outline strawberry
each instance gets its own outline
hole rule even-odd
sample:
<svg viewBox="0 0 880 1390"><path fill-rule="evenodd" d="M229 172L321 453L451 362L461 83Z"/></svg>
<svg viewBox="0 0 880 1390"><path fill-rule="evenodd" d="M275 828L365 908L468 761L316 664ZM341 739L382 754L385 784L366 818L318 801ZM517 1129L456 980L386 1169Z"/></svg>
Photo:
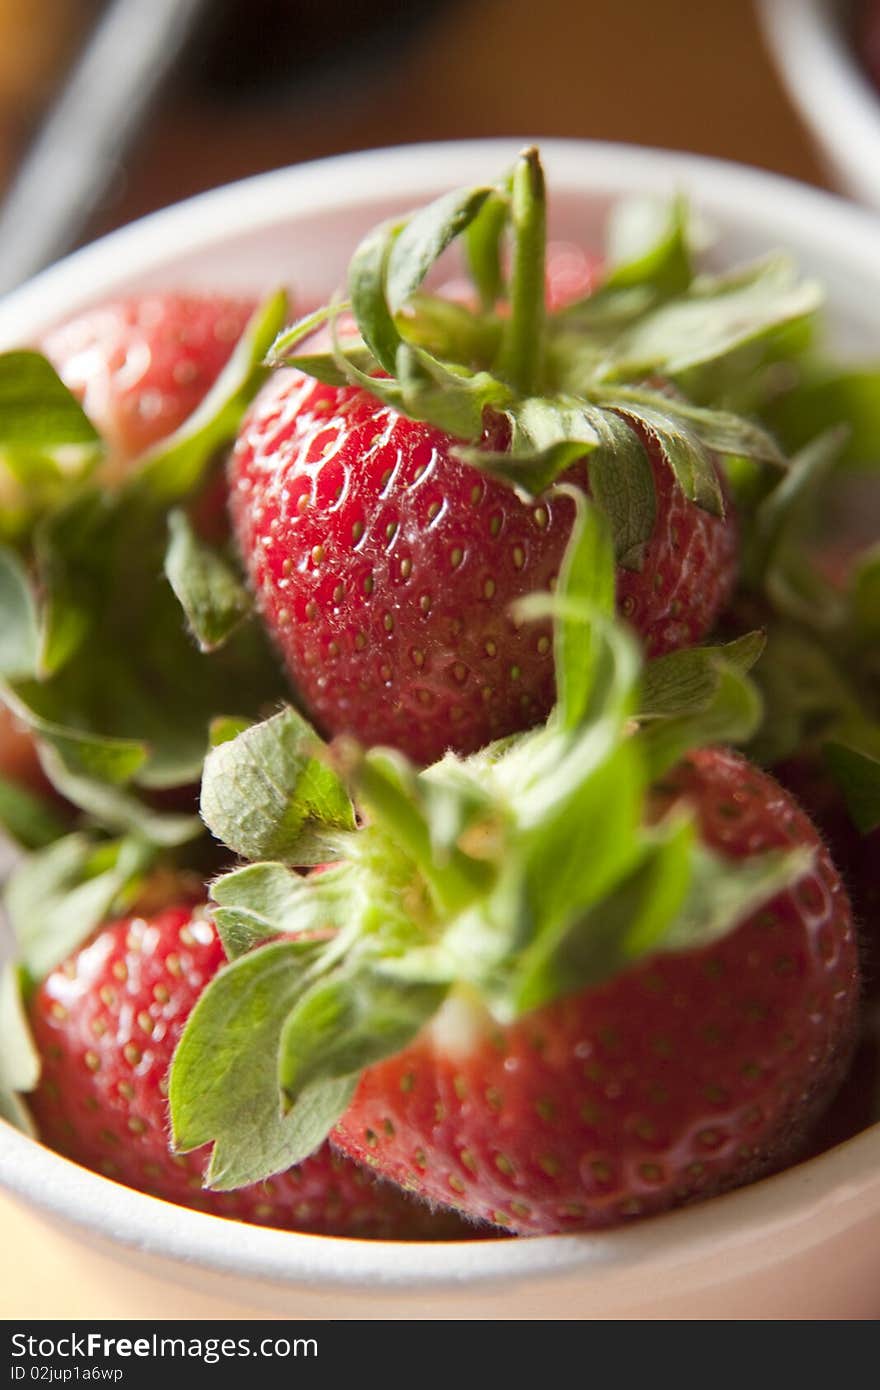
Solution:
<svg viewBox="0 0 880 1390"><path fill-rule="evenodd" d="M427 764L449 748L465 753L545 719L554 699L553 663L548 628L519 631L509 609L523 595L553 587L572 524L571 499L556 495L556 484L574 482L609 514L618 558L616 579L619 612L636 628L650 656L702 640L732 592L737 542L719 455L734 452L779 463L776 444L752 422L690 404L674 374L767 332L774 316L792 309L769 284L760 327L751 319L757 300L748 276L726 283L692 279L683 228L675 220L646 253L611 268L596 289L596 266L581 254L575 278L589 293L572 303L564 274L546 288L543 179L535 151L525 151L511 177L510 187L463 191L375 233L358 247L349 270L351 312L329 306L280 336L271 356L284 369L264 388L242 425L229 467L231 517L243 564L291 681L313 719L328 733L388 744ZM419 288L439 252L464 229L469 237L475 283L468 296L455 281L456 303ZM722 332L694 338L695 310L705 326L715 292ZM513 245L508 259L500 239L509 224ZM736 303L749 282L748 311Z"/></svg>
<svg viewBox="0 0 880 1390"><path fill-rule="evenodd" d="M518 1233L598 1228L718 1193L792 1162L841 1081L855 1043L860 985L856 940L848 896L813 824L773 778L706 737L748 739L761 716L756 691L743 672L762 648L759 633L726 648L691 648L643 665L632 637L614 615L614 551L600 512L575 494L576 520L554 597L519 608L524 622L553 613L559 699L547 725L462 759L451 754L419 774L402 755L339 741L326 750L292 709L215 748L206 763L200 809L213 834L252 863L215 881L216 922L234 960L201 998L180 1041L170 1079L175 1140L184 1150L213 1136L216 1164L254 1180L266 1172L237 1119L235 1093L214 1100L222 1078L250 1076L266 1050L286 1104L278 1145L300 1158L332 1130L334 1144L403 1187ZM312 862L332 848L336 866L302 879L279 864ZM283 939L319 928L337 932L325 942ZM210 1050L221 1049L210 1076L199 1071Z"/></svg>
<svg viewBox="0 0 880 1390"><path fill-rule="evenodd" d="M572 527L571 499L543 497L528 504L502 483L455 457L457 441L431 425L407 419L362 388L331 387L290 369L276 374L255 402L239 433L230 464L231 511L235 533L262 613L300 696L325 733L350 733L366 744L387 743L426 765L452 746L461 754L545 719L555 698L550 630L517 627L510 606L525 594L553 586ZM735 555L734 525L687 500L656 443L645 430L635 430L648 455L656 498L656 520L640 569L618 570L618 604L653 655L697 641L705 634L732 587ZM589 491L588 469L580 465L565 475Z"/></svg>
<svg viewBox="0 0 880 1390"><path fill-rule="evenodd" d="M598 988L565 997L503 1029L465 999L453 1001L402 1053L366 1071L334 1138L344 1151L421 1194L525 1234L602 1226L719 1192L784 1165L802 1148L811 1124L842 1078L849 1054L857 989L855 937L845 891L824 847L808 819L771 779L733 754L708 747L688 756L655 793L655 814L683 797L696 809L704 843L736 859L788 844L811 847L816 856L813 870L714 946L646 961Z"/></svg>
<svg viewBox="0 0 880 1390"><path fill-rule="evenodd" d="M166 1072L177 1037L199 993L224 962L223 950L207 916L196 903L179 904L109 922L43 981L32 997L29 1011L34 1040L44 1063L39 1085L29 1101L43 1141L67 1157L130 1186L179 1204L250 1222L324 1234L409 1238L461 1234L454 1219L435 1214L386 1185L378 1184L359 1167L325 1146L305 1162L265 1183L222 1195L202 1190L205 1152L179 1157L169 1153L166 1112Z"/></svg>
<svg viewBox="0 0 880 1390"><path fill-rule="evenodd" d="M115 300L86 311L46 332L39 345L110 446L116 467L120 468L175 431L195 410L226 364L253 311L253 300L228 296L162 292L142 294Z"/></svg>
<svg viewBox="0 0 880 1390"><path fill-rule="evenodd" d="M818 749L805 747L797 754L774 764L773 772L782 785L794 795L818 827L847 887L861 934L864 972L866 990L873 996L880 996L880 827L862 834L850 816L842 792L824 764Z"/></svg>
<svg viewBox="0 0 880 1390"><path fill-rule="evenodd" d="M0 395L11 404L2 414L3 453L15 486L16 506L2 513L0 529L15 545L0 548L0 580L7 620L0 660L0 700L37 741L40 760L56 790L79 807L83 798L67 773L101 776L112 764L114 741L144 735L143 752L156 761L139 784L150 797L197 784L208 724L217 711L218 680L233 690L236 712L261 707L284 689L275 658L257 624L248 622L251 604L224 551L229 538L226 485L221 456L268 371L261 362L287 314L287 295L279 290L253 311L249 300L169 293L135 296L88 312L47 334L44 345L107 433L104 439L46 357L27 349L0 354ZM0 777L14 756L36 768L37 752L1 726ZM56 759L57 746L80 749L85 742L112 745L96 758ZM1 788L0 820L10 820ZM130 825L131 804L121 820Z"/></svg>

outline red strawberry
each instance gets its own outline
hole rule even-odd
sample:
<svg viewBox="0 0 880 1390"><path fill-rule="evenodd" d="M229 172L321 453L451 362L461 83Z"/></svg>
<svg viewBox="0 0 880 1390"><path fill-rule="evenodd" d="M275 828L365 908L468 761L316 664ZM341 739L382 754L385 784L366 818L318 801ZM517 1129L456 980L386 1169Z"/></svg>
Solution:
<svg viewBox="0 0 880 1390"><path fill-rule="evenodd" d="M516 627L508 611L513 599L553 585L571 528L574 505L566 497L525 504L506 486L451 456L456 441L434 427L405 418L360 389L324 386L292 369L277 373L256 400L240 431L229 470L233 526L258 602L295 685L317 723L327 734L351 733L367 744L387 743L428 764L450 747L466 754L495 738L535 724L546 716L554 699L553 650L547 627ZM734 525L687 501L655 442L639 427L637 431L648 451L656 490L656 523L640 570L618 570L618 605L654 655L700 640L710 626L733 585ZM587 488L586 468L578 465L569 475ZM487 430L486 446L504 447Z"/></svg>
<svg viewBox="0 0 880 1390"><path fill-rule="evenodd" d="M860 833L849 815L842 793L824 765L819 751L805 747L801 752L776 764L773 769L774 775L800 802L819 828L849 892L862 938L865 984L869 994L880 996L880 827L866 834Z"/></svg>
<svg viewBox="0 0 880 1390"><path fill-rule="evenodd" d="M304 1163L263 1183L227 1194L202 1190L205 1150L177 1157L168 1150L165 1079L174 1046L197 996L226 959L212 925L196 905L176 905L142 917L128 917L109 924L44 981L32 999L29 1016L44 1068L38 1089L31 1098L33 1114L45 1142L69 1158L128 1185L173 1202L249 1222L327 1234L398 1238L426 1238L463 1234L454 1217L435 1213L372 1177L325 1145Z"/></svg>
<svg viewBox="0 0 880 1390"><path fill-rule="evenodd" d="M255 306L251 300L222 296L162 292L128 297L88 310L48 332L39 345L70 389L78 396L97 429L109 441L117 466L133 459L178 428L197 407L225 365Z"/></svg>
<svg viewBox="0 0 880 1390"><path fill-rule="evenodd" d="M811 1125L839 1086L852 1050L858 997L857 951L847 894L811 822L774 781L733 753L705 748L688 756L654 793L656 815L683 797L695 807L705 844L729 857L742 858L779 847L808 846L815 852L815 868L718 942L695 951L655 955L596 988L562 997L503 1029L464 997L450 1005L402 1053L367 1070L335 1137L346 1152L427 1196L524 1234L601 1227L717 1193L783 1166L801 1151Z"/></svg>

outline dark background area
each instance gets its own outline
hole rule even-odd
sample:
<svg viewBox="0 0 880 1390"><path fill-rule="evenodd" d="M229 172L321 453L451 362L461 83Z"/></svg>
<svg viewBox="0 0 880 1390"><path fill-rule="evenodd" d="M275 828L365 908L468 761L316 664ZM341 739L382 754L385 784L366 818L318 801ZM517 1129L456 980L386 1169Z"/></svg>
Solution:
<svg viewBox="0 0 880 1390"><path fill-rule="evenodd" d="M345 0L208 0L194 35L164 85L136 142L123 154L99 204L77 236L80 241L205 188L270 168L343 151L423 140L500 135L591 137L678 148L751 163L818 184L827 180L776 76L748 0L461 0L386 0L383 5ZM0 187L8 186L65 71L106 7L98 0L0 0Z"/></svg>

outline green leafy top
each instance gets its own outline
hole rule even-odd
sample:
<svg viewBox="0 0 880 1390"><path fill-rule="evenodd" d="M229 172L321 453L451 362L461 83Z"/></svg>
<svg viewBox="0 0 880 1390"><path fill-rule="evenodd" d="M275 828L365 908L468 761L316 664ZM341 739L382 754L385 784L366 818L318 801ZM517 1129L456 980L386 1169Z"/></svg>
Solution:
<svg viewBox="0 0 880 1390"><path fill-rule="evenodd" d="M662 672L646 681L635 642L613 616L614 558L609 531L601 512L576 492L577 519L556 593L532 599L521 619L554 613L559 702L547 725L462 760L451 754L421 773L395 752L338 741L326 749L291 709L219 746L206 763L201 809L213 833L253 861L214 883L215 919L231 961L200 998L185 1030L172 1070L170 1094L175 1143L184 1150L214 1141L209 1181L222 1189L264 1178L310 1153L343 1112L361 1069L407 1045L451 990L467 990L501 1022L607 978L647 953L698 946L725 932L807 867L801 854L772 854L733 864L702 845L691 810L681 804L653 823L647 808L652 779L696 743L749 736L760 710L745 670L760 652L760 638L666 659ZM333 867L303 877L295 868L321 857ZM359 809L355 829L349 793Z"/></svg>
<svg viewBox="0 0 880 1390"><path fill-rule="evenodd" d="M745 455L779 467L785 461L772 435L753 419L708 407L696 408L671 386L693 369L730 361L747 346L762 342L787 325L807 322L821 300L815 283L798 280L788 259L778 256L723 276L697 275L693 269L685 208L680 200L659 214L656 206L633 208L617 220L609 269L602 286L585 300L551 315L544 308L545 194L543 173L536 149L526 149L500 185L455 190L411 216L381 225L359 244L349 268L348 295L283 332L272 347L270 362L294 364L327 383L362 385L406 415L434 423L462 441L460 455L532 497L544 490L575 460L587 456L592 493L604 508L612 496L628 496L627 509L608 508L618 561L637 568L654 522L653 484L642 441L644 433L656 440L689 499L717 513L724 505L713 453ZM438 256L463 233L480 306L471 308L428 293L422 287ZM503 419L510 446L495 453L480 445L487 413ZM309 351L307 339L328 322L334 343L328 351ZM357 332L342 331L352 315Z"/></svg>
<svg viewBox="0 0 880 1390"><path fill-rule="evenodd" d="M747 751L759 761L775 766L791 758L805 759L837 785L856 828L864 834L880 827L880 530L880 484L875 477L847 475L844 463L850 440L847 430L835 425L794 454L789 472L772 488L738 498L743 542L741 583L735 606L725 621L729 630L759 622L766 634L766 651L755 672L765 711ZM880 460L880 433L875 444Z"/></svg>
<svg viewBox="0 0 880 1390"><path fill-rule="evenodd" d="M17 959L0 983L0 1115L26 1127L26 1112L14 1093L33 1088L39 1069L21 1005L31 989L110 916L126 911L158 870L216 869L193 793L163 800L156 793L197 783L218 714L225 705L245 725L276 705L286 687L260 628L249 621L251 604L230 558L201 539L191 518L220 448L230 442L248 403L268 373L262 359L287 315L286 296L276 293L257 310L223 373L199 408L179 430L113 480L98 468L106 451L89 419L46 360L30 350L0 354L0 540L0 680L0 697L32 734L44 772L61 796L51 804L10 779L0 778L0 826L24 850L3 888L3 909L15 939Z"/></svg>
<svg viewBox="0 0 880 1390"><path fill-rule="evenodd" d="M14 1092L35 1084L37 1062L23 1026L21 995L109 912L124 910L159 854L198 859L200 821L156 803L156 792L197 779L205 763L201 813L218 840L248 863L214 882L215 916L231 961L198 1003L176 1058L170 1095L179 1146L215 1143L209 1181L226 1188L267 1176L312 1151L345 1107L360 1068L406 1044L452 989L476 992L499 1021L601 980L650 951L678 950L710 941L803 870L800 856L762 856L734 865L704 849L684 805L652 824L647 813L651 783L693 746L742 741L766 759L818 739L863 829L880 822L877 668L880 559L866 552L843 593L814 579L815 514L826 511L842 467L880 462L880 373L827 368L811 344L819 291L779 255L722 275L696 272L685 203L623 205L613 214L607 271L595 293L553 315L543 308L544 186L538 155L529 149L499 184L454 191L418 213L376 229L355 252L345 296L283 333L284 300L269 299L202 408L113 492L94 484L102 443L46 362L29 352L0 355L0 540L0 676L6 701L36 736L47 773L75 810L60 816L0 782L0 816L30 850L6 891L20 955L0 986L0 1111L23 1122ZM288 361L326 381L364 386L406 414L433 422L461 439L460 455L529 495L553 486L571 461L587 455L593 506L575 494L578 520L556 592L523 601L518 620L554 619L558 706L545 728L419 773L395 753L322 742L283 699L283 680L256 624L232 556L200 537L190 505L268 368ZM613 608L615 564L638 568L654 516L653 482L639 434L656 439L689 498L711 511L724 507L714 456L721 456L741 512L747 596L757 615L716 642L644 664ZM426 291L436 260L461 236L476 289L472 307ZM494 453L480 445L487 413L503 418L509 447ZM306 349L320 327L330 326L331 350ZM297 869L324 862L334 866L304 877Z"/></svg>
<svg viewBox="0 0 880 1390"><path fill-rule="evenodd" d="M248 621L252 607L230 556L201 539L193 522L195 504L221 446L232 439L246 405L268 373L262 361L286 314L286 297L274 294L254 315L233 356L206 399L179 431L138 461L117 485L70 472L49 496L31 489L28 529L16 535L16 546L0 546L0 599L5 614L0 646L0 696L37 739L45 771L65 799L114 834L135 833L157 844L177 844L202 833L198 817L154 809L147 793L197 782L209 744L209 726L228 701L227 712L253 720L283 697L285 684L259 625ZM31 352L0 355L0 394L16 404L0 424L15 441L15 465L22 480L38 448L98 438L46 361ZM9 793L0 803L13 833L24 824L21 800Z"/></svg>

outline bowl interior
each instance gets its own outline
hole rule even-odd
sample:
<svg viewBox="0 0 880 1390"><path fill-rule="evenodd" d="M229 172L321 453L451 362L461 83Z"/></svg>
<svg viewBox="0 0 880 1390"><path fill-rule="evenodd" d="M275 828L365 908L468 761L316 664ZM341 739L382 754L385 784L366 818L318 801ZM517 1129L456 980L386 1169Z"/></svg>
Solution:
<svg viewBox="0 0 880 1390"><path fill-rule="evenodd" d="M429 1288L559 1276L592 1288L599 1275L603 1292L593 1307L606 1306L615 1281L673 1265L717 1269L720 1246L754 1242L754 1259L770 1234L779 1249L798 1249L856 1221L858 1212L880 1214L880 1126L807 1164L735 1194L609 1235L484 1241L446 1246L395 1247L300 1236L248 1227L159 1203L71 1165L0 1124L0 1177L10 1189L38 1207L125 1248L288 1286L316 1282L340 1287ZM349 156L266 175L210 193L116 233L49 270L0 304L0 349L34 340L43 328L89 303L126 290L165 286L267 290L286 283L311 303L336 289L356 239L381 218L406 210L455 185L494 179L525 142L518 140L402 148ZM552 235L598 246L608 204L624 195L685 193L719 235L716 256L723 263L741 261L780 247L792 250L803 269L822 278L828 290L832 331L842 349L861 352L880 347L880 329L873 306L880 300L878 224L834 197L756 171L687 156L628 147L541 141L548 173Z"/></svg>

